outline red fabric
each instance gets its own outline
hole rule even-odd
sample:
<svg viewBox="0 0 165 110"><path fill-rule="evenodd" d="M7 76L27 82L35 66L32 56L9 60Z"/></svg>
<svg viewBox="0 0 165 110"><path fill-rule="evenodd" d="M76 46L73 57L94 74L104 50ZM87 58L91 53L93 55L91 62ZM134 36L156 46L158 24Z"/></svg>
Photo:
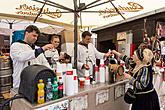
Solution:
<svg viewBox="0 0 165 110"><path fill-rule="evenodd" d="M130 56L131 58L134 53L135 48L135 44L130 44Z"/></svg>

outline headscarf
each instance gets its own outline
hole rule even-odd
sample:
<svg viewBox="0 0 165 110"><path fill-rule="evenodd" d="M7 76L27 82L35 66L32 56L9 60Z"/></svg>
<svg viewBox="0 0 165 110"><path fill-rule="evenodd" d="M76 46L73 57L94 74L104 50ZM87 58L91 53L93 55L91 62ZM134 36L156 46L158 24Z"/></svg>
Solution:
<svg viewBox="0 0 165 110"><path fill-rule="evenodd" d="M151 65L151 64L153 57L153 53L150 49L144 48L146 49L142 49L140 48L135 51L135 52L137 56L141 63L135 66L134 71L133 69L133 73L135 73L140 69L145 66L147 66Z"/></svg>

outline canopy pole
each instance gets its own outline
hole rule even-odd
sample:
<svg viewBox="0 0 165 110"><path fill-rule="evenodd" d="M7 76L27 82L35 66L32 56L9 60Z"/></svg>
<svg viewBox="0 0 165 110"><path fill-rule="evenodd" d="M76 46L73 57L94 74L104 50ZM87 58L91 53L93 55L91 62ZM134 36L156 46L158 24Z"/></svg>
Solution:
<svg viewBox="0 0 165 110"><path fill-rule="evenodd" d="M74 14L74 65L77 70L77 49L78 35L78 28L77 24L78 26L78 21L77 8L77 0L72 1L74 2L74 9L75 7L74 11L75 9Z"/></svg>
<svg viewBox="0 0 165 110"><path fill-rule="evenodd" d="M13 23L9 23L10 35L10 46L12 43L12 31Z"/></svg>
<svg viewBox="0 0 165 110"><path fill-rule="evenodd" d="M77 70L77 47L78 37L77 39L78 35L78 30L77 21L78 23L77 13L75 11L74 16L74 65Z"/></svg>

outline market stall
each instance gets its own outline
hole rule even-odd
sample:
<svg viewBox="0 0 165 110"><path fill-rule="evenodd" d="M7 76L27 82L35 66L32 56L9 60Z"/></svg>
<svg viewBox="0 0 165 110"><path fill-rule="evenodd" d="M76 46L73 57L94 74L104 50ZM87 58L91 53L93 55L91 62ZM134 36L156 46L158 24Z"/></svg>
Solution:
<svg viewBox="0 0 165 110"><path fill-rule="evenodd" d="M112 84L107 84L109 83L102 84L98 84L86 86L83 88L79 88L79 92L78 93L71 96L64 96L63 98L47 102L43 104L33 104L29 103L26 99L18 99L13 101L12 104L11 110L18 110L23 108L25 110L95 110L127 110L129 109L129 105L126 104L123 99L123 94L125 93L127 80L122 81ZM18 93L18 89L12 89L11 92L12 97Z"/></svg>

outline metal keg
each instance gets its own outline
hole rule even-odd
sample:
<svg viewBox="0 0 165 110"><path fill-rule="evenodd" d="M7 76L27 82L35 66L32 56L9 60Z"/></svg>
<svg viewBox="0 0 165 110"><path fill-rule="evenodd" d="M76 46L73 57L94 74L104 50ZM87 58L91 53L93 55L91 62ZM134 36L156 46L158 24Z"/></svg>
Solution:
<svg viewBox="0 0 165 110"><path fill-rule="evenodd" d="M7 59L6 59L2 57L1 59L0 57L0 71L2 69L11 68L11 60Z"/></svg>
<svg viewBox="0 0 165 110"><path fill-rule="evenodd" d="M7 59L0 58L0 93L9 92L11 87L12 87L12 74L11 61Z"/></svg>

